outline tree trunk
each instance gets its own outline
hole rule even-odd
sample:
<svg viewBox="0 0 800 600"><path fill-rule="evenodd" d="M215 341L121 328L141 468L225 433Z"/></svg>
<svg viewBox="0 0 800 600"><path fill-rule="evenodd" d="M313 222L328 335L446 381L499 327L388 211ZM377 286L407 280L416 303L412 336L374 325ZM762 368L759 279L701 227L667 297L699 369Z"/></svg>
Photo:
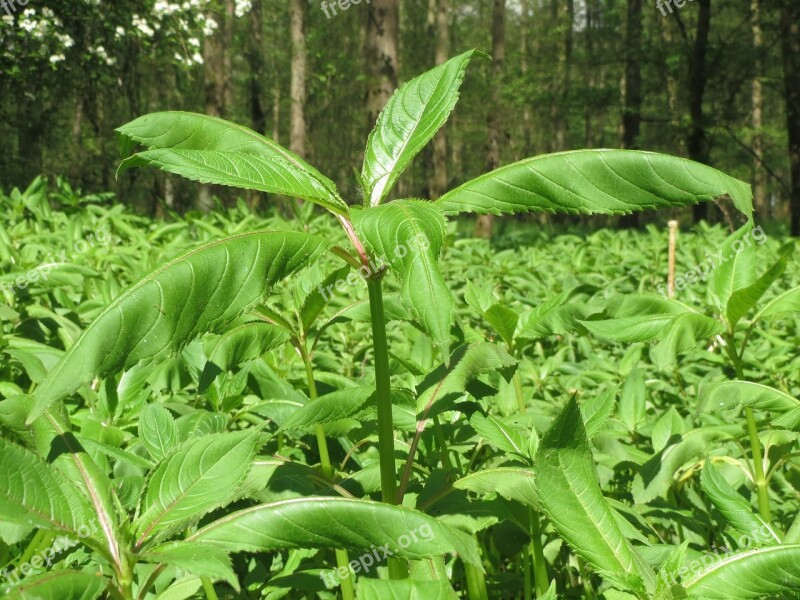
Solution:
<svg viewBox="0 0 800 600"><path fill-rule="evenodd" d="M250 15L250 41L248 61L250 68L250 105L251 127L258 132L264 134L266 130L266 115L263 103L264 92L263 81L265 74L265 68L263 34L263 11L262 0L253 0Z"/></svg>
<svg viewBox="0 0 800 600"><path fill-rule="evenodd" d="M305 85L306 71L305 20L305 0L290 0L291 46L290 118L290 150L303 158L306 153L306 130L305 113L306 89Z"/></svg>
<svg viewBox="0 0 800 600"><path fill-rule="evenodd" d="M706 136L703 103L706 84L706 62L710 25L711 13L710 0L697 0L698 6L698 14L694 44L689 59L689 100L690 128L687 139L687 151L690 159L706 164L709 162L709 148ZM693 214L695 223L708 217L708 212L706 203L699 203L693 207Z"/></svg>
<svg viewBox="0 0 800 600"><path fill-rule="evenodd" d="M571 85L571 76L573 45L574 0L557 0L559 4L563 1L564 14L559 17L561 31L563 36L559 59L559 86L558 103L555 122L556 136L556 151L566 150L568 144L569 116L569 100Z"/></svg>
<svg viewBox="0 0 800 600"><path fill-rule="evenodd" d="M373 127L379 114L397 87L398 79L398 40L399 0L373 0L368 6L366 48L366 70L368 82L366 107L369 129Z"/></svg>
<svg viewBox="0 0 800 600"><path fill-rule="evenodd" d="M505 0L493 0L492 21L492 40L491 89L491 98L487 123L488 127L488 136L486 168L487 172L495 169L500 165L500 148L503 124L501 118L501 89L503 66L505 55ZM476 237L491 238L492 234L494 215L478 215L474 233Z"/></svg>
<svg viewBox="0 0 800 600"><path fill-rule="evenodd" d="M447 189L448 184L447 163L447 142L445 125L436 134L433 141L433 160L434 172L431 184L431 198L435 199L442 195ZM449 0L438 0L436 8L435 19L436 44L435 57L435 64L441 64L449 58L449 22L450 4Z"/></svg>
<svg viewBox="0 0 800 600"><path fill-rule="evenodd" d="M528 37L530 25L530 13L529 0L521 0L520 27L520 68L523 82L527 82L529 69L528 48ZM532 155L531 138L531 114L530 103L526 98L523 102L522 127L522 156L517 157L518 160Z"/></svg>
<svg viewBox="0 0 800 600"><path fill-rule="evenodd" d="M204 38L203 47L205 94L205 111L207 115L224 118L231 103L231 76L230 59L228 51L231 45L232 37L232 22L234 14L234 0L224 0L222 14L211 13L208 17L216 19L219 26L214 34ZM202 185L199 191L197 203L197 208L204 211L209 211L213 209L212 189L211 185Z"/></svg>
<svg viewBox="0 0 800 600"><path fill-rule="evenodd" d="M622 134L621 144L623 149L639 149L638 141L641 123L641 70L640 65L642 45L642 0L627 0L627 14L625 26L625 54L623 88ZM632 213L621 218L620 223L623 227L630 228L639 227L639 213Z"/></svg>
<svg viewBox="0 0 800 600"><path fill-rule="evenodd" d="M756 212L760 219L769 219L769 213L766 195L766 172L764 168L763 113L763 95L761 78L763 73L763 62L761 55L763 48L763 39L761 25L760 6L761 0L751 0L751 15L752 21L754 64L755 72L752 83L752 120L753 136L752 140L753 166L753 193Z"/></svg>
<svg viewBox="0 0 800 600"><path fill-rule="evenodd" d="M790 196L789 200L791 216L790 231L792 236L800 236L800 5L793 0L784 0L782 5L780 18L784 82L790 175Z"/></svg>

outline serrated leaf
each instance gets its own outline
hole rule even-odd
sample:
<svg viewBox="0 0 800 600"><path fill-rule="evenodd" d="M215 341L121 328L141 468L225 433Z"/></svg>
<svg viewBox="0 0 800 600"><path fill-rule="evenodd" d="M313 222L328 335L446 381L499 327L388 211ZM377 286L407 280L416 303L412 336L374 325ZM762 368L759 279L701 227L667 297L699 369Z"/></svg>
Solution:
<svg viewBox="0 0 800 600"><path fill-rule="evenodd" d="M356 228L371 251L388 262L399 277L401 284L401 297L404 304L420 322L422 326L431 336L446 360L449 356L450 338L450 329L455 320L455 309L451 293L440 271L438 260L445 232L444 219L441 214L431 203L415 200L400 200L381 206L356 212L353 216Z"/></svg>
<svg viewBox="0 0 800 600"><path fill-rule="evenodd" d="M104 377L145 360L153 360L169 351L176 351L201 333L223 327L260 300L271 285L304 266L328 245L320 238L296 232L254 232L235 236L207 244L168 263L129 288L113 301L82 334L36 390L36 401L27 422L32 422L52 403L74 392L84 383L95 377Z"/></svg>
<svg viewBox="0 0 800 600"><path fill-rule="evenodd" d="M244 480L251 467L257 449L260 445L258 428L243 431L213 434L189 441L178 447L174 453L163 461L150 478L142 503L141 515L134 522L137 548L161 532L197 520L210 511L225 504L234 498L238 487Z"/></svg>
<svg viewBox="0 0 800 600"><path fill-rule="evenodd" d="M655 588L655 574L644 563L625 536L621 532L601 491L594 468L594 462L578 405L573 397L566 405L543 437L534 464L536 490L539 503L562 538L581 556L595 568L626 580L630 577L636 578L648 589Z"/></svg>
<svg viewBox="0 0 800 600"><path fill-rule="evenodd" d="M729 409L741 405L749 406L753 408L780 413L785 413L800 408L800 400L787 393L760 383L745 381L724 381L704 388L705 401L704 406L709 410L716 411Z"/></svg>
<svg viewBox="0 0 800 600"><path fill-rule="evenodd" d="M702 559L693 561L689 566L693 573L682 582L688 594L710 600L722 600L759 598L777 593L794 591L800 588L800 571L797 567L800 562L800 545L784 545L748 550L744 552L717 557L712 555L710 566L704 566ZM698 568L691 568L694 563L698 564Z"/></svg>
<svg viewBox="0 0 800 600"><path fill-rule="evenodd" d="M749 185L708 166L685 159L651 152L600 149L571 151L529 158L500 168L465 183L441 197L436 203L446 215L468 212L491 214L538 212L578 214L628 214L635 211L688 205L729 194L737 208L750 219L752 214L752 193Z"/></svg>
<svg viewBox="0 0 800 600"><path fill-rule="evenodd" d="M13 589L5 596L6 600L94 600L99 597L108 583L107 579L99 575L86 572L67 570L59 570L30 577Z"/></svg>
<svg viewBox="0 0 800 600"><path fill-rule="evenodd" d="M516 501L528 506L537 507L535 491L535 478L533 470L529 468L501 467L500 468L486 469L473 473L462 478L453 483L454 488L468 490L481 495L496 494L506 499Z"/></svg>
<svg viewBox="0 0 800 600"><path fill-rule="evenodd" d="M237 511L207 525L189 539L215 545L230 551L262 552L286 548L344 548L355 551L386 547L395 556L411 559L421 559L455 551L464 561L477 565L481 563L476 541L466 534L444 525L434 518L415 510L373 501L326 497L306 497L274 502ZM379 549L381 560L384 553Z"/></svg>
<svg viewBox="0 0 800 600"><path fill-rule="evenodd" d="M338 195L333 182L297 156L270 139L243 126L214 117L195 113L168 111L141 116L116 130L127 144L123 148L123 154L129 154L134 142L144 145L148 149L123 160L118 170L118 174L132 167L152 166L196 181L298 197L314 202L335 213L346 216L349 208Z"/></svg>
<svg viewBox="0 0 800 600"><path fill-rule="evenodd" d="M710 461L706 460L700 479L703 489L712 502L723 515L732 528L742 534L752 536L760 534L759 545L766 544L781 544L781 539L769 523L753 510L749 502L733 489Z"/></svg>
<svg viewBox="0 0 800 600"><path fill-rule="evenodd" d="M725 313L730 298L735 291L749 286L755 282L756 276L756 247L750 238L753 230L752 224L748 223L726 238L717 254L717 258L720 262L712 270L708 280L708 295L721 314Z"/></svg>
<svg viewBox="0 0 800 600"><path fill-rule="evenodd" d="M213 581L224 581L230 584L232 588L238 592L240 591L239 582L233 570L230 558L225 551L217 547L196 542L179 541L161 545L142 555L145 560L158 564L165 564L178 567L190 574L207 577Z"/></svg>
<svg viewBox="0 0 800 600"><path fill-rule="evenodd" d="M501 304L497 303L488 308L483 316L501 337L508 347L513 347L515 330L520 316L513 309Z"/></svg>
<svg viewBox="0 0 800 600"><path fill-rule="evenodd" d="M377 206L386 196L407 165L432 138L446 120L458 100L458 90L463 79L465 70L473 54L470 50L439 65L403 85L396 91L382 111L367 143L361 177L365 200L371 206Z"/></svg>
<svg viewBox="0 0 800 600"><path fill-rule="evenodd" d="M439 409L433 410L439 404L446 405L451 401L464 395L468 383L480 375L495 371L506 371L516 366L516 361L503 347L485 341L469 346L461 346L454 351L448 366L441 365L427 375L417 387L417 416L427 412L429 417L435 415Z"/></svg>
<svg viewBox="0 0 800 600"><path fill-rule="evenodd" d="M500 418L476 410L469 418L470 424L482 438L492 446L503 452L515 454L526 460L530 458L528 451L528 445L521 432L505 422Z"/></svg>
<svg viewBox="0 0 800 600"><path fill-rule="evenodd" d="M151 404L142 409L139 419L139 436L149 453L156 461L160 461L173 450L178 441L177 429L171 413L161 405Z"/></svg>
<svg viewBox="0 0 800 600"><path fill-rule="evenodd" d="M621 422L631 431L636 431L645 418L646 414L646 406L647 390L645 384L643 372L638 369L633 369L628 376L623 384L620 397L619 406L619 414Z"/></svg>
<svg viewBox="0 0 800 600"><path fill-rule="evenodd" d="M795 287L780 294L768 302L758 311L753 320L754 322L762 318L770 317L778 315L785 315L788 313L800 312L800 287Z"/></svg>
<svg viewBox="0 0 800 600"><path fill-rule="evenodd" d="M0 437L0 513L4 521L55 531L77 534L79 527L97 522L86 499L64 479L62 475L35 453L11 443Z"/></svg>
<svg viewBox="0 0 800 600"><path fill-rule="evenodd" d="M724 333L725 329L722 323L716 320L697 313L685 313L673 318L664 331L661 340L652 350L651 355L656 366L663 370L671 368L676 362L678 356L698 346L698 342L719 334Z"/></svg>

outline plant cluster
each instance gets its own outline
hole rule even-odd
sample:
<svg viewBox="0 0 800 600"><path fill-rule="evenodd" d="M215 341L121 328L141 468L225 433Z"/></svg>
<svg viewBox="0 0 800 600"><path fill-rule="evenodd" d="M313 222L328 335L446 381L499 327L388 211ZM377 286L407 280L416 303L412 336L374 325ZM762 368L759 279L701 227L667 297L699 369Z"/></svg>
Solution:
<svg viewBox="0 0 800 600"><path fill-rule="evenodd" d="M800 587L797 337L800 282L789 268L794 244L754 243L750 187L705 165L656 153L608 150L575 151L526 159L469 181L432 202L415 199L386 200L399 176L448 118L473 52L466 52L407 83L389 101L369 138L359 179L365 204L350 207L327 177L273 141L236 124L182 111L148 114L118 129L125 158L120 169L151 166L194 180L302 198L295 220L259 219L244 207L162 223L133 216L104 197L82 198L62 182L50 194L42 181L2 199L8 219L0 245L9 281L94 230L112 231L114 246L97 246L53 267L46 280L20 290L3 288L0 426L0 559L4 577L41 554L60 536L81 541L54 558L46 570L6 583L6 597L72 600L214 598L583 598L634 599L791 597ZM674 300L655 293L663 271L663 234L601 231L587 235L528 232L506 236L507 250L452 235L458 213L507 214L537 211L610 214L691 204L727 194L748 222L727 238L719 228L700 228L680 241L679 269L692 268L717 246L727 259Z"/></svg>

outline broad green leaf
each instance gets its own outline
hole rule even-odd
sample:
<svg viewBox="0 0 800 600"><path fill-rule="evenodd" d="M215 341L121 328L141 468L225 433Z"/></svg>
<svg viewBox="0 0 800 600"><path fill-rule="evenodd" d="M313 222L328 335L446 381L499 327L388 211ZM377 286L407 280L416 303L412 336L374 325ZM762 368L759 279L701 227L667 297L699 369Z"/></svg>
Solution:
<svg viewBox="0 0 800 600"><path fill-rule="evenodd" d="M644 379L644 373L639 369L633 369L626 379L622 387L619 404L619 417L623 424L627 427L629 431L636 431L646 416L646 409L647 391Z"/></svg>
<svg viewBox="0 0 800 600"><path fill-rule="evenodd" d="M97 523L92 510L85 498L64 479L59 472L37 455L0 437L0 514L5 521L76 535L79 528L90 523Z"/></svg>
<svg viewBox="0 0 800 600"><path fill-rule="evenodd" d="M518 314L510 308L504 305L498 303L493 305L484 313L484 317L500 336L509 348L513 347L514 335L519 318Z"/></svg>
<svg viewBox="0 0 800 600"><path fill-rule="evenodd" d="M224 327L247 309L257 303L274 283L306 265L327 246L319 237L293 232L253 232L209 243L168 263L129 288L112 302L84 332L37 389L35 405L28 420L32 421L53 402L73 393L84 383L96 377L104 377L145 360L154 360L170 351L178 350L201 333Z"/></svg>
<svg viewBox="0 0 800 600"><path fill-rule="evenodd" d="M201 374L199 388L201 392L205 391L219 374L240 366L249 361L257 359L270 350L281 346L290 340L290 335L282 327L262 322L250 322L233 328L221 335L212 337L204 343L204 353L209 358Z"/></svg>
<svg viewBox="0 0 800 600"><path fill-rule="evenodd" d="M439 65L403 85L396 91L382 111L367 143L361 177L364 190L365 203L375 207L385 198L398 178L411 161L432 138L444 123L458 100L458 90L462 82L466 68L473 54L470 50Z"/></svg>
<svg viewBox="0 0 800 600"><path fill-rule="evenodd" d="M210 511L225 504L235 497L236 492L250 470L257 450L260 445L258 428L243 431L213 434L189 441L178 447L174 453L162 462L150 478L142 503L141 513L134 523L137 547L141 547L149 539L161 532L197 520Z"/></svg>
<svg viewBox="0 0 800 600"><path fill-rule="evenodd" d="M187 575L169 586L165 591L158 595L157 600L187 600L192 597L199 591L202 586L202 581L199 577L192 575Z"/></svg>
<svg viewBox="0 0 800 600"><path fill-rule="evenodd" d="M763 384L746 381L725 381L705 388L706 397L704 406L709 410L716 411L729 409L741 405L749 406L753 408L780 413L784 413L800 408L800 400L786 393Z"/></svg>
<svg viewBox="0 0 800 600"><path fill-rule="evenodd" d="M773 594L795 591L800 587L800 545L782 545L753 549L738 553L719 556L707 555L683 566L690 568L690 574L683 579L682 584L690 595L712 600L722 600L759 598ZM710 564L705 564L706 557L710 558Z"/></svg>
<svg viewBox="0 0 800 600"><path fill-rule="evenodd" d="M226 371L247 361L257 359L270 350L278 347L290 340L287 332L277 326L260 322L251 322L237 327L221 335L208 339L204 346L204 350L209 361L219 367L222 371Z"/></svg>
<svg viewBox="0 0 800 600"><path fill-rule="evenodd" d="M674 406L671 406L656 422L653 426L651 436L652 448L657 452L661 451L669 442L673 435L682 435L685 431L685 426L680 416Z"/></svg>
<svg viewBox="0 0 800 600"><path fill-rule="evenodd" d="M314 323L324 308L336 293L335 288L337 283L340 279L345 280L350 270L350 265L345 266L332 272L326 277L323 280L317 288L311 290L302 303L299 313L303 328L303 333L308 333Z"/></svg>
<svg viewBox="0 0 800 600"><path fill-rule="evenodd" d="M385 550L401 558L421 559L455 551L465 562L480 565L480 557L476 542L467 534L444 525L434 518L415 510L373 501L330 497L305 497L264 504L231 513L207 525L189 539L216 545L229 551L263 552L287 548L341 548L379 552L377 563L385 559Z"/></svg>
<svg viewBox="0 0 800 600"><path fill-rule="evenodd" d="M362 412L365 405L375 393L374 387L354 387L332 392L307 403L296 411L281 425L281 429L303 429L311 427L318 423L328 423L355 416Z"/></svg>
<svg viewBox="0 0 800 600"><path fill-rule="evenodd" d="M708 296L722 315L726 313L729 300L735 291L746 288L753 284L756 279L757 252L752 239L753 225L748 223L729 236L723 243L714 260L715 264L708 280Z"/></svg>
<svg viewBox="0 0 800 600"><path fill-rule="evenodd" d="M67 570L59 570L27 578L5 596L6 600L94 600L99 597L106 587L108 580L100 575L86 572Z"/></svg>
<svg viewBox="0 0 800 600"><path fill-rule="evenodd" d="M761 538L757 540L757 545L772 544L781 544L781 539L769 523L753 510L749 502L730 486L723 476L716 469L710 460L706 460L701 476L701 484L705 492L735 531L750 536L763 534Z"/></svg>
<svg viewBox="0 0 800 600"><path fill-rule="evenodd" d="M736 426L727 427L705 428L692 430L678 437L673 436L672 442L642 465L633 482L632 491L635 503L644 505L667 492L679 470L688 463L695 463L707 453L713 442L730 437Z"/></svg>
<svg viewBox="0 0 800 600"><path fill-rule="evenodd" d="M610 311L614 318L599 320L580 320L581 324L594 334L609 339L625 342L640 342L658 339L663 336L668 326L676 316L689 312L688 308L678 302L669 300L658 296L642 294L623 298Z"/></svg>
<svg viewBox="0 0 800 600"><path fill-rule="evenodd" d="M449 366L441 365L427 375L417 387L417 413L419 418L426 413L431 417L440 410L432 410L438 405L446 406L451 401L464 395L468 383L480 375L496 371L506 372L516 366L516 360L500 345L485 342L481 342L470 346L461 346L455 350L450 360Z"/></svg>
<svg viewBox="0 0 800 600"><path fill-rule="evenodd" d="M654 600L671 600L681 597L682 588L677 582L677 572L684 561L688 544L687 540L680 545L674 548L659 570L658 574Z"/></svg>
<svg viewBox="0 0 800 600"><path fill-rule="evenodd" d="M689 205L728 194L737 208L750 219L752 214L752 193L749 185L703 164L672 156L649 152L622 150L578 150L529 158L500 168L465 183L441 197L436 203L446 215L467 212L490 214L537 212L580 214L627 214L640 210Z"/></svg>
<svg viewBox="0 0 800 600"><path fill-rule="evenodd" d="M238 592L240 591L238 580L233 570L229 555L223 550L217 547L196 542L178 541L161 545L142 555L145 560L158 564L166 564L178 567L190 574L207 577L213 581L224 581L228 583Z"/></svg>
<svg viewBox="0 0 800 600"><path fill-rule="evenodd" d="M527 468L509 467L496 468L481 470L466 476L454 482L452 487L471 491L481 495L496 494L506 499L516 501L528 506L537 507L536 500L533 470Z"/></svg>
<svg viewBox="0 0 800 600"><path fill-rule="evenodd" d="M419 581L410 579L398 580L384 580L363 578L358 582L357 600L454 600L458 597L447 580Z"/></svg>
<svg viewBox="0 0 800 600"><path fill-rule="evenodd" d="M524 460L529 460L528 445L522 432L505 422L501 418L490 415L480 411L476 411L469 416L470 425L475 429L479 436L486 440L489 444L502 452L516 454Z"/></svg>
<svg viewBox="0 0 800 600"><path fill-rule="evenodd" d="M415 200L402 200L353 213L354 223L362 238L372 252L386 261L398 275L401 283L401 297L405 305L420 322L423 327L431 336L446 360L449 356L450 330L455 320L455 309L451 293L439 269L438 260L445 232L444 219L440 213L431 203Z"/></svg>
<svg viewBox="0 0 800 600"><path fill-rule="evenodd" d="M595 473L594 462L578 405L573 397L567 404L542 438L534 465L537 497L541 506L560 535L573 549L596 569L613 574L617 577L626 579L630 576L640 581L641 586L652 590L655 586L655 574L644 563L619 528L610 508L603 496Z"/></svg>
<svg viewBox="0 0 800 600"><path fill-rule="evenodd" d="M790 255L794 248L794 243L789 243L781 250L779 259L763 274L753 283L746 287L733 291L728 300L726 308L726 315L729 329L733 332L738 321L752 309L777 278L781 276L785 270Z"/></svg>
<svg viewBox="0 0 800 600"><path fill-rule="evenodd" d="M780 294L765 304L756 314L753 320L754 322L762 318L770 317L778 315L784 315L788 313L793 313L800 312L800 287L795 287Z"/></svg>
<svg viewBox="0 0 800 600"><path fill-rule="evenodd" d="M581 410L587 436L590 440L599 431L603 428L614 409L618 388L613 388L595 395L583 404Z"/></svg>
<svg viewBox="0 0 800 600"><path fill-rule="evenodd" d="M338 195L333 182L297 156L270 139L243 126L214 117L195 113L168 111L144 115L117 129L123 143L123 150L126 155L136 142L148 148L123 160L117 174L133 167L152 166L196 181L298 197L314 202L337 214L348 215L348 207Z"/></svg>
<svg viewBox="0 0 800 600"><path fill-rule="evenodd" d="M679 355L697 346L698 342L719 334L724 333L725 329L722 323L709 317L695 313L684 313L674 318L668 325L661 340L652 350L651 355L656 366L660 369L665 370L671 368L675 363Z"/></svg>
<svg viewBox="0 0 800 600"><path fill-rule="evenodd" d="M143 409L139 417L139 436L149 453L156 461L160 461L173 450L178 441L177 429L171 413L161 405L149 404Z"/></svg>

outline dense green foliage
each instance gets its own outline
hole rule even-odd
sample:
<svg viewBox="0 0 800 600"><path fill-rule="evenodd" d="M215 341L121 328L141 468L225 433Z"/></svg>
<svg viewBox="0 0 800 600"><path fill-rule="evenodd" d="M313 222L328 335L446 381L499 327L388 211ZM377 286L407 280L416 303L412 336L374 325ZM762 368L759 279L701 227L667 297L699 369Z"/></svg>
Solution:
<svg viewBox="0 0 800 600"><path fill-rule="evenodd" d="M4 229L3 352L7 357L0 385L0 546L11 598L186 598L314 596L352 598L412 597L593 597L642 599L787 597L800 587L797 440L800 424L796 360L774 324L795 328L800 289L790 268L795 242L780 245L753 222L749 186L697 162L648 152L586 150L525 159L465 183L433 202L405 199L381 204L394 182L443 123L460 87L468 53L412 80L395 94L368 139L360 182L364 207L347 207L332 182L277 143L240 126L198 114L166 112L147 115L119 128L125 166L153 166L203 182L305 197L293 220L258 218L244 205L200 219L173 216L168 223L134 217L104 197L82 198L62 182L50 196L42 180L3 199L10 223ZM744 216L745 223L731 235L703 225L680 243L678 299L656 294L665 275L663 234L558 234L546 231L498 240L494 245L457 236L458 212L614 214L709 200L724 193ZM62 231L73 245L53 253Z"/></svg>

